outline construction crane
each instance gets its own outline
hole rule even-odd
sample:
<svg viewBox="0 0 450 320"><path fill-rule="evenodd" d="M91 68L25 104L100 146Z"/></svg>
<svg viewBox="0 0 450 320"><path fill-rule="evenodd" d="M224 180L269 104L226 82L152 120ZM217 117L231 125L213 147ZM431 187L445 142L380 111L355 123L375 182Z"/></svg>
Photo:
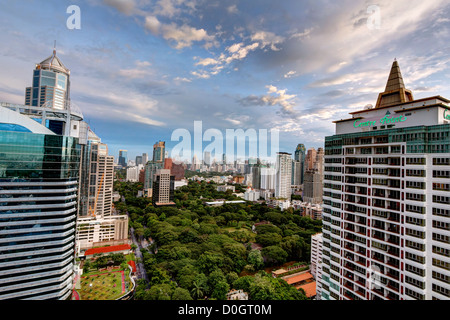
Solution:
<svg viewBox="0 0 450 320"><path fill-rule="evenodd" d="M96 207L97 209L97 204L99 195L102 185L105 173L103 173L101 178L97 193L96 198L94 205L94 208L90 207L90 211L92 216L95 217L96 217L95 213Z"/></svg>

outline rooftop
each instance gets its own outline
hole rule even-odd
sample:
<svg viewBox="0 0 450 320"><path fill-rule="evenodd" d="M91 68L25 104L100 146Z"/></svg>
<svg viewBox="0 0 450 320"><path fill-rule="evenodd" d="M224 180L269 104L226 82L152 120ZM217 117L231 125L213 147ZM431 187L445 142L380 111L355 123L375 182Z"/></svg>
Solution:
<svg viewBox="0 0 450 320"><path fill-rule="evenodd" d="M123 244L125 245L120 245L104 247L94 248L86 250L85 255L84 253L85 256L103 253L117 252L121 251L130 250L131 248L132 247L128 244Z"/></svg>

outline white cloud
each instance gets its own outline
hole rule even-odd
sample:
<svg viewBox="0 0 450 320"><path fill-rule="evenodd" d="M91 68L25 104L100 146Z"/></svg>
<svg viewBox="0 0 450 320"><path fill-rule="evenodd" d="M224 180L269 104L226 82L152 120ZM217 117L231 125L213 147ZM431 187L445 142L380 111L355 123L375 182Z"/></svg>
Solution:
<svg viewBox="0 0 450 320"><path fill-rule="evenodd" d="M158 34L161 24L158 19L154 16L148 16L146 17L145 18L145 25L144 23L145 28L149 30L154 34Z"/></svg>
<svg viewBox="0 0 450 320"><path fill-rule="evenodd" d="M118 73L121 76L130 79L134 79L143 78L149 76L153 74L153 72L149 67L151 64L147 61L136 61L135 63L136 67L135 68L127 69L120 69Z"/></svg>
<svg viewBox="0 0 450 320"><path fill-rule="evenodd" d="M188 83L192 82L192 80L184 77L177 77L173 79L175 80L173 81L180 82L184 82Z"/></svg>
<svg viewBox="0 0 450 320"><path fill-rule="evenodd" d="M103 3L109 6L116 8L119 12L123 13L128 16L134 13L135 13L136 8L136 4L135 0L103 0Z"/></svg>
<svg viewBox="0 0 450 320"><path fill-rule="evenodd" d="M193 27L186 25L178 26L173 23L161 26L161 30L163 35L163 38L170 41L174 41L176 43L175 48L180 49L191 46L193 42L197 42L204 41L208 42L214 40L214 36L209 35L204 29L197 29Z"/></svg>
<svg viewBox="0 0 450 320"><path fill-rule="evenodd" d="M295 76L296 73L297 72L292 70L288 72L284 75L284 78L290 78L294 76Z"/></svg>
<svg viewBox="0 0 450 320"><path fill-rule="evenodd" d="M260 31L258 31L251 36L251 41L257 41L261 43L261 47L264 48L267 46L270 46L271 50L275 51L279 51L280 50L276 45L281 43L284 42L285 38L281 36L279 36L272 32Z"/></svg>
<svg viewBox="0 0 450 320"><path fill-rule="evenodd" d="M231 14L237 14L239 12L235 3L234 5L232 5L228 7L227 8L227 12Z"/></svg>

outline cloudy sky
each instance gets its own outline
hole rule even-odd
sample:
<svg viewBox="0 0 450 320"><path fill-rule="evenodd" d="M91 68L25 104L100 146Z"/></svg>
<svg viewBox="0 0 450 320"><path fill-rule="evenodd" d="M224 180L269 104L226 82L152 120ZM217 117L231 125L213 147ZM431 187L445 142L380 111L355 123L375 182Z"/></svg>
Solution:
<svg viewBox="0 0 450 320"><path fill-rule="evenodd" d="M131 159L144 152L152 155L152 145L159 140L164 140L169 150L179 142L170 140L175 129L186 129L193 133L195 121L202 121L202 130L217 129L225 136L227 129L278 129L280 133L280 151L293 152L298 142L314 148L323 146L324 137L334 133L333 120L346 118L350 112L362 109L366 104L375 104L379 92L383 91L394 58L398 60L407 88L412 89L415 99L439 94L450 99L450 5L448 1L394 0L361 1L287 0L140 0L30 1L0 0L0 101L24 103L25 87L30 86L34 65L51 55L55 39L57 43L57 55L71 71L71 99L82 111L91 128L109 145L111 154L117 156L119 149L127 149ZM68 29L67 20L72 16L66 10L71 4L80 7L81 29Z"/></svg>

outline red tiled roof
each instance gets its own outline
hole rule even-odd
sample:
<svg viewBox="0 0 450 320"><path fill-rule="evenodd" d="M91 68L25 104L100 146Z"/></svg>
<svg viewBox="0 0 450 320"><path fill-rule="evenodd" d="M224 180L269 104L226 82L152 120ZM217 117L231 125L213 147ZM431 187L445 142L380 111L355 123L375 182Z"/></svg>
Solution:
<svg viewBox="0 0 450 320"><path fill-rule="evenodd" d="M308 283L298 287L301 288L304 290L307 297L311 297L316 295L316 281L315 281Z"/></svg>
<svg viewBox="0 0 450 320"><path fill-rule="evenodd" d="M130 250L131 248L132 247L128 244L123 244L125 245L120 245L104 247L94 248L86 250L85 255L85 256L92 255L99 253L104 253L115 252L119 251Z"/></svg>
<svg viewBox="0 0 450 320"><path fill-rule="evenodd" d="M313 277L311 273L308 272L298 275L283 279L289 284L292 284L297 283L301 281L312 279L313 279Z"/></svg>
<svg viewBox="0 0 450 320"><path fill-rule="evenodd" d="M133 260L129 260L131 261L128 261L128 264L132 267L132 271L135 272L136 272L136 265L134 261Z"/></svg>

